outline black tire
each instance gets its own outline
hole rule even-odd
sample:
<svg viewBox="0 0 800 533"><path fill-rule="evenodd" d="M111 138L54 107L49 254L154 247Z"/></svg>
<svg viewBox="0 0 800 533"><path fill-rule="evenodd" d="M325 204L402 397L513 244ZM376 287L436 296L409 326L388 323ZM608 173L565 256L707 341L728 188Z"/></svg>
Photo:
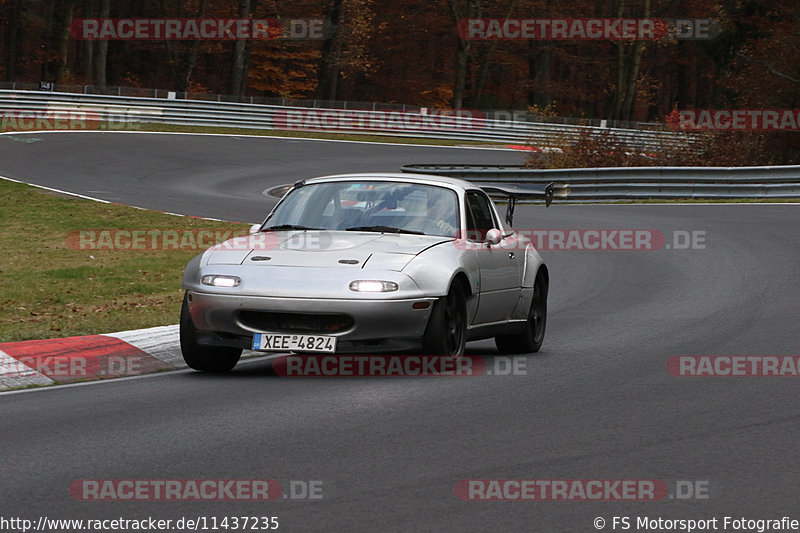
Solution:
<svg viewBox="0 0 800 533"><path fill-rule="evenodd" d="M196 340L197 331L191 319L188 307L188 294L184 294L180 318L180 345L183 358L187 365L193 369L206 372L222 373L227 372L234 368L240 358L242 352L242 348L209 346L199 345Z"/></svg>
<svg viewBox="0 0 800 533"><path fill-rule="evenodd" d="M500 353L534 353L539 351L543 343L546 325L547 313L547 300L548 286L543 274L538 272L534 284L534 292L526 324L524 330L516 334L499 336L495 337L495 343Z"/></svg>
<svg viewBox="0 0 800 533"><path fill-rule="evenodd" d="M462 356L465 351L467 329L466 306L466 300L463 289L459 283L454 283L447 295L441 298L435 302L426 328L423 340L423 347L426 355L444 355L456 357Z"/></svg>

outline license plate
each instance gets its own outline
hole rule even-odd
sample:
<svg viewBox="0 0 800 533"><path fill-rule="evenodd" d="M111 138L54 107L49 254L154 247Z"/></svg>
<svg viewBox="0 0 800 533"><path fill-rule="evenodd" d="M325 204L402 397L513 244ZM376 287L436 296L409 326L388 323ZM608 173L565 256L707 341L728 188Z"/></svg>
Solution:
<svg viewBox="0 0 800 533"><path fill-rule="evenodd" d="M254 334L252 348L253 350L268 351L320 352L331 353L335 352L336 344L336 337L330 336L323 336L292 334L282 334L258 333Z"/></svg>

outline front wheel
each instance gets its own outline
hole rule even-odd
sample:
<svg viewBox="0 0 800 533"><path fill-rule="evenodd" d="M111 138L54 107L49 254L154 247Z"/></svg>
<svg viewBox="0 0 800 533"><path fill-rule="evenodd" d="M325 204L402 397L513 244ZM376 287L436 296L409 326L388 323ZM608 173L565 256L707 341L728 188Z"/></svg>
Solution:
<svg viewBox="0 0 800 533"><path fill-rule="evenodd" d="M447 295L435 301L423 339L423 345L426 355L447 355L457 357L462 356L465 351L467 327L466 312L466 300L463 288L456 282L450 289Z"/></svg>
<svg viewBox="0 0 800 533"><path fill-rule="evenodd" d="M241 348L208 346L197 344L197 331L191 319L188 307L188 294L184 294L180 318L180 345L183 359L190 368L201 371L221 373L230 371L237 363L240 358L242 350Z"/></svg>
<svg viewBox="0 0 800 533"><path fill-rule="evenodd" d="M536 277L533 296L525 328L520 333L495 337L495 343L500 353L534 353L539 351L543 342L547 316L547 300L548 286L543 274L539 272Z"/></svg>

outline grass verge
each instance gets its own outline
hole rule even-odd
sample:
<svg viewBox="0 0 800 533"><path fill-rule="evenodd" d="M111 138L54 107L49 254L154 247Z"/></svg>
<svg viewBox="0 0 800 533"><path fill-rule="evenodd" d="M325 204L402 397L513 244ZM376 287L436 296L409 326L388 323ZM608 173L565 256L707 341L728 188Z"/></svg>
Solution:
<svg viewBox="0 0 800 533"><path fill-rule="evenodd" d="M0 180L0 281L3 287L0 297L0 342L96 334L178 323L182 295L181 280L183 268L192 257L204 249L187 241L181 249L180 243L165 250L122 250L106 245L103 250L82 248L79 241L67 241L80 230L192 230L247 231L247 225L189 218L63 196L26 185Z"/></svg>

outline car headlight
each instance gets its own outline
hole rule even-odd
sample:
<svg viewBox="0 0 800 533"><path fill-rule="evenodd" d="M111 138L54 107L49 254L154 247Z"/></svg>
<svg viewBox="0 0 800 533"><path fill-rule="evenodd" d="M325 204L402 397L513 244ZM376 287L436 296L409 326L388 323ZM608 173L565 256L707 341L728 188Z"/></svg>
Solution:
<svg viewBox="0 0 800 533"><path fill-rule="evenodd" d="M397 291L399 287L397 283L391 281L371 280L358 280L350 283L349 287L351 291L362 292L388 292Z"/></svg>
<svg viewBox="0 0 800 533"><path fill-rule="evenodd" d="M202 284L207 285L218 287L234 287L239 286L241 282L240 278L236 276L224 275L204 275L201 280Z"/></svg>

